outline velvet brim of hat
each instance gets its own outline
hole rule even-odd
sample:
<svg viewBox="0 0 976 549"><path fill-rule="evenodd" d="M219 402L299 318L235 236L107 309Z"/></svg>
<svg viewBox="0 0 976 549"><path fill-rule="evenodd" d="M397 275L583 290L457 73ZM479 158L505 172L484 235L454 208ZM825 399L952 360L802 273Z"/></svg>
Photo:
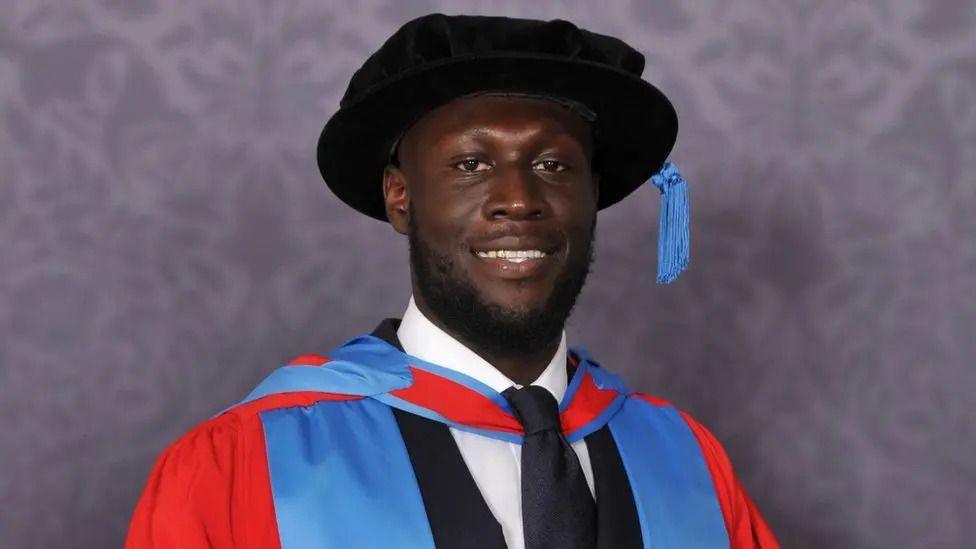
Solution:
<svg viewBox="0 0 976 549"><path fill-rule="evenodd" d="M667 97L654 86L633 74L604 64L573 58L500 52L452 58L426 64L384 81L366 92L354 103L344 106L327 123L319 139L317 153L318 165L325 182L341 200L358 211L382 221L387 220L382 189L383 172L390 159L391 146L405 129L425 113L452 100L472 93L488 91L511 91L562 97L581 102L596 114L595 130L599 137L595 151L600 179L598 208L602 209L614 204L636 189L660 169L675 143L678 125L676 112Z"/></svg>

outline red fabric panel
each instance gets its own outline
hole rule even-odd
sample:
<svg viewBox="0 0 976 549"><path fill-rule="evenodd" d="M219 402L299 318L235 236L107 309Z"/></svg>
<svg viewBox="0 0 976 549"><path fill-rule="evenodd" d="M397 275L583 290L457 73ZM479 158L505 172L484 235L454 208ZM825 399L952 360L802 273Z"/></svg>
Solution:
<svg viewBox="0 0 976 549"><path fill-rule="evenodd" d="M598 389L589 373L585 374L568 408L560 416L561 425L564 433L568 434L582 427L594 419L608 407L618 395L618 391Z"/></svg>
<svg viewBox="0 0 976 549"><path fill-rule="evenodd" d="M730 538L730 549L778 549L780 546L769 527L748 495L735 474L730 461L724 449L712 433L686 413L681 412L682 417L692 430L701 448L712 477Z"/></svg>
<svg viewBox="0 0 976 549"><path fill-rule="evenodd" d="M268 409L308 405L325 400L347 400L361 398L327 393L299 392L271 395L235 408L197 426L174 443L158 458L133 515L125 545L126 549L276 549L280 547L270 483L263 427L258 413Z"/></svg>
<svg viewBox="0 0 976 549"><path fill-rule="evenodd" d="M389 392L393 395L406 401L436 412L455 422L477 428L494 430L518 434L522 434L523 430L521 424L511 415L506 413L496 404L478 392L446 378L416 368L409 367L414 380L412 386Z"/></svg>
<svg viewBox="0 0 976 549"><path fill-rule="evenodd" d="M323 355L317 354L305 354L297 357L287 364L290 366L298 365L315 366L321 366L331 361L331 359Z"/></svg>

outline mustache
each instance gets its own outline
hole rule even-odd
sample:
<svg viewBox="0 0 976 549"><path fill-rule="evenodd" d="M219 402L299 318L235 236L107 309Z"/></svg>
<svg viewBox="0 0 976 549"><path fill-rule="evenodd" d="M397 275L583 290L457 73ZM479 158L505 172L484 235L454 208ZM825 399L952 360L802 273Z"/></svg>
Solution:
<svg viewBox="0 0 976 549"><path fill-rule="evenodd" d="M541 238L547 240L564 240L562 232L550 227L533 226L531 223L512 221L510 222L494 223L484 230L475 234L473 240L480 241L497 239L507 237L523 237L528 236Z"/></svg>

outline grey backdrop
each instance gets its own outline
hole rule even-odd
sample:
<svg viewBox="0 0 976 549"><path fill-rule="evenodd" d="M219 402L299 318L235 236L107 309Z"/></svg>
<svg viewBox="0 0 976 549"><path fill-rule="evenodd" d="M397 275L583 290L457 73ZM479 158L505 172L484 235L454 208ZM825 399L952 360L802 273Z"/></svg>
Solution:
<svg viewBox="0 0 976 549"><path fill-rule="evenodd" d="M970 0L913 2L818 0L572 2L302 1L3 0L0 29L0 547L119 547L133 506L156 455L182 432L240 397L273 368L299 353L321 351L402 311L408 296L405 241L385 226L341 206L318 180L313 144L355 67L401 22L428 11L497 13L573 20L595 30L621 36L648 55L645 75L674 98L682 124L675 158L692 184L693 269L671 287L653 285L658 196L649 186L600 216L596 266L570 326L571 344L583 344L639 388L673 400L711 427L724 442L748 488L786 547L966 547L976 538L976 372L976 3Z"/></svg>

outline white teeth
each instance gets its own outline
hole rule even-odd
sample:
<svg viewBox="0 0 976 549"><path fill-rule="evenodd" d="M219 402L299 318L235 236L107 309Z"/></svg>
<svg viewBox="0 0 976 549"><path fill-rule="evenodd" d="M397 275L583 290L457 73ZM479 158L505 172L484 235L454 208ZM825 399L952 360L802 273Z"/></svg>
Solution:
<svg viewBox="0 0 976 549"><path fill-rule="evenodd" d="M491 250L489 251L480 251L476 252L476 256L483 258L496 258L505 259L516 263L520 263L529 259L541 259L548 254L539 250Z"/></svg>

